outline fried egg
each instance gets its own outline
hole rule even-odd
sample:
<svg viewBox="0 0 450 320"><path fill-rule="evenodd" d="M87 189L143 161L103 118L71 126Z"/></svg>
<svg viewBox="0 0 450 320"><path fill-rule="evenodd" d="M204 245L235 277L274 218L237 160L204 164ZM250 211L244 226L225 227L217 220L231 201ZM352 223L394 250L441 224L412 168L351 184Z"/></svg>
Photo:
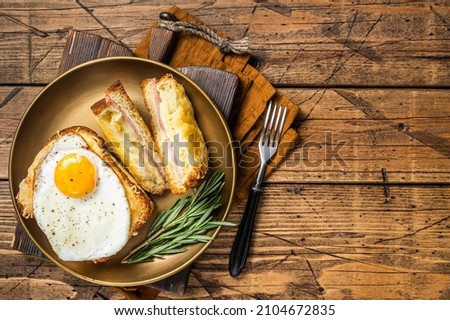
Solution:
<svg viewBox="0 0 450 320"><path fill-rule="evenodd" d="M122 249L128 240L130 225L130 210L125 191L118 177L110 166L105 163L99 156L90 150L86 142L79 136L75 134L67 134L56 140L36 170L34 183L33 210L35 218L39 226L46 236L53 249L60 259L66 261L76 261L95 260L112 256Z"/></svg>

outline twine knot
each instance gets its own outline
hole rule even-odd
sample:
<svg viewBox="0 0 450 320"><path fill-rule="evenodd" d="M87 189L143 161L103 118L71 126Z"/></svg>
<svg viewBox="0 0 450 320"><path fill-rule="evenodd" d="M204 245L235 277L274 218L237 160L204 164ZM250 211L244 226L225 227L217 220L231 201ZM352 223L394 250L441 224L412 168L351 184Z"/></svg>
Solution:
<svg viewBox="0 0 450 320"><path fill-rule="evenodd" d="M188 32L199 36L207 40L217 46L221 52L226 53L232 52L238 54L242 54L248 52L250 43L247 37L241 39L236 41L233 41L227 38L222 37L215 32L211 29L205 26L193 23L181 21L176 21L164 19L160 19L159 26L174 32Z"/></svg>

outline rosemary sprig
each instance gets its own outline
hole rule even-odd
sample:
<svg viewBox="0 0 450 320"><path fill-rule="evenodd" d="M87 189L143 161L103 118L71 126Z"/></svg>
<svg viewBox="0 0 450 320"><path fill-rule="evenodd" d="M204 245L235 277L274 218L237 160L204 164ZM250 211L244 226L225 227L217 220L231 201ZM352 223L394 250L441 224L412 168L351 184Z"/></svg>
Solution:
<svg viewBox="0 0 450 320"><path fill-rule="evenodd" d="M221 226L235 226L235 224L230 222L213 220L212 212L221 206L221 199L223 187L225 183L224 178L224 173L220 171L216 171L208 180L204 181L200 187L194 191L193 195L185 195L177 200L172 207L165 211L160 212L150 227L147 233L146 240L130 252L122 261L122 263L135 263L152 261L156 258L163 259L165 255L178 253L186 251L186 245L202 242L208 242L213 238L204 234L209 230Z"/></svg>

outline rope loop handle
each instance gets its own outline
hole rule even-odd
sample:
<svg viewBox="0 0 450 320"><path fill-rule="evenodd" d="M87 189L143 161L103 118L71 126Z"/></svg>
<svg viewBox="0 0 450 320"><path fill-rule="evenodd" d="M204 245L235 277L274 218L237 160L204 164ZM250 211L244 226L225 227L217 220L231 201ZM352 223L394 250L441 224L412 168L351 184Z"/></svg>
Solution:
<svg viewBox="0 0 450 320"><path fill-rule="evenodd" d="M218 34L211 29L205 26L193 23L181 21L177 21L174 15L165 12L160 14L159 26L168 30L175 32L188 32L199 36L203 38L217 46L221 52L226 53L232 52L238 54L242 54L248 52L250 44L247 36L239 40L235 41L219 36Z"/></svg>

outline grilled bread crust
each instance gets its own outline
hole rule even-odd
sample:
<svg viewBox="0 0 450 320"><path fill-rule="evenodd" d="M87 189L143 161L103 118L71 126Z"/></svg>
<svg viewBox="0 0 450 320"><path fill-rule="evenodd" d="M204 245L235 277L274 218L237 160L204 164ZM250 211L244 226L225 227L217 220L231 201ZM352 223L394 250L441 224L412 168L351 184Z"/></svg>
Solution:
<svg viewBox="0 0 450 320"><path fill-rule="evenodd" d="M108 149L118 156L124 165L126 167L143 189L153 194L162 194L167 189L166 180L159 155L154 152L154 141L148 128L132 101L126 92L124 87L120 81L116 81L107 89L105 98L95 103L91 109L108 142Z"/></svg>
<svg viewBox="0 0 450 320"><path fill-rule="evenodd" d="M163 160L165 173L168 179L168 184L172 193L177 194L183 194L190 188L198 186L201 179L205 176L208 169L208 153L203 135L195 119L192 105L185 91L183 86L174 79L170 73L159 79L146 79L141 82L141 86L144 96L144 100L150 115L150 127L155 143L155 147ZM177 150L171 150L172 147L176 148L178 144Z"/></svg>

